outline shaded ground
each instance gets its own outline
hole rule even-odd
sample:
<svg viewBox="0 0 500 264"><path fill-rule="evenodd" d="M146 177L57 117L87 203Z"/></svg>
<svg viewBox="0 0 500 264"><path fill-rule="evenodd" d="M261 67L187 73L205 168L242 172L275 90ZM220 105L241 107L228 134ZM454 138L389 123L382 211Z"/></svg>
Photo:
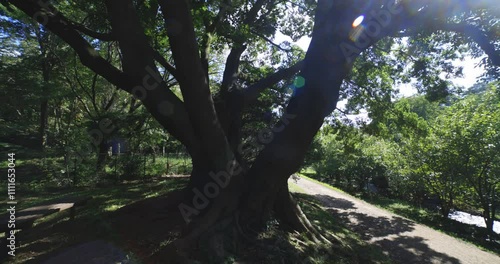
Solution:
<svg viewBox="0 0 500 264"><path fill-rule="evenodd" d="M37 205L59 201L67 196L76 197L94 196L87 205L77 209L75 219L71 220L70 210L55 213L37 220L33 228L27 229L16 233L17 248L15 257L8 257L4 237L0 241L0 263L45 263L73 263L71 262L55 262L49 260L67 251L82 246L86 249L99 245L100 241L113 241L113 245L127 253L127 260L131 261L144 251L135 248L149 247L149 251L156 250L157 246L153 248L152 244L159 245L162 241L149 243L148 233L163 232L167 234L165 230L172 230L170 221L178 220L172 217L168 218L163 214L169 211L164 208L153 213L146 211L140 211L135 218L123 218L128 212L125 206L146 198L153 203L158 200L166 199L165 194L172 194L174 190L183 188L187 181L183 179L162 179L164 180L147 183L140 182L114 185L109 187L81 188L51 192L36 193L32 196L22 196L19 203L20 209ZM76 263L94 263L85 260L93 258L99 259L104 251L95 250L93 255L82 251L82 255L75 259ZM132 239L123 239L121 235L125 230L132 235ZM112 249L110 244L102 248ZM108 256L120 256L111 252ZM161 225L150 225L159 221ZM116 261L101 263L117 263ZM169 205L161 202L158 204Z"/></svg>
<svg viewBox="0 0 500 264"><path fill-rule="evenodd" d="M127 255L124 251L113 245L111 243L99 240L88 242L75 246L56 256L42 263L45 264L57 264L62 263L69 264L73 263L76 264L83 263L94 264L117 263L126 264L130 264L134 263Z"/></svg>
<svg viewBox="0 0 500 264"><path fill-rule="evenodd" d="M181 190L186 183L186 179L171 179L155 183L124 184L107 188L96 188L91 190L71 191L71 195L85 196L91 194L94 199L77 211L76 219L71 220L68 210L52 214L36 221L33 228L24 230L16 234L17 249L15 258L0 254L0 263L24 264L37 263L49 264L72 263L120 263L124 264L177 263L178 257L172 244L180 235L185 223L177 207L183 197ZM376 263L381 264L390 263L388 257L376 246L366 243L357 235L349 230L320 206L318 201L312 196L305 195L298 200L304 211L319 230L333 234L339 240L332 240L333 244L317 244L308 242L301 234L288 233L280 229L277 222L270 222L265 232L260 233L250 241L240 241L227 251L227 263L253 263L257 264L272 263L342 263L363 264ZM209 232L193 250L192 258L203 257L214 240L211 238L226 239L220 236L212 236ZM36 200L40 201L56 195L51 193L46 196L39 196ZM0 241L0 247L5 248L5 238ZM214 261L210 263L224 263L221 261Z"/></svg>
<svg viewBox="0 0 500 264"><path fill-rule="evenodd" d="M367 242L380 246L385 253L396 263L464 263L483 264L500 263L500 257L454 238L379 208L346 194L328 188L303 178L299 178L295 183L309 194L313 195L323 203L325 207L337 217L341 218L354 231L360 235Z"/></svg>
<svg viewBox="0 0 500 264"><path fill-rule="evenodd" d="M117 186L111 189L93 190L94 199L78 213L75 221L70 221L68 213L57 213L36 224L35 228L21 232L18 237L20 242L19 255L12 259L14 263L129 263L165 263L165 259L171 260L172 253L167 249L180 234L184 222L178 211L179 193L171 190L181 188L187 182L181 178L156 184L134 184ZM500 263L499 257L456 239L342 193L330 189L305 179L297 179L296 184L311 195L301 195L299 201L303 209L320 231L333 233L351 250L335 250L337 255L333 258L325 252L312 250L300 251L296 246L302 243L290 236L284 235L278 236L269 234L258 242L270 249L266 250L248 245L242 245L238 251L245 263L302 263L303 257L312 256L316 263L388 263L380 249L396 263ZM314 208L321 208L311 196L319 200L334 217L324 211ZM79 195L89 195L88 191L82 191ZM361 239L355 236L349 229L360 235ZM348 229L339 224L346 224Z"/></svg>

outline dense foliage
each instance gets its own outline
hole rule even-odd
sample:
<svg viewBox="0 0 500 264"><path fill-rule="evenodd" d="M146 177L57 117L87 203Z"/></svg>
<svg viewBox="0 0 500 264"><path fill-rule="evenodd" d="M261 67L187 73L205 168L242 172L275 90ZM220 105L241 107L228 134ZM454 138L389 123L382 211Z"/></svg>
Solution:
<svg viewBox="0 0 500 264"><path fill-rule="evenodd" d="M477 91L473 89L454 99L451 105L432 103L422 96L415 96L398 100L391 111L381 120L374 120L361 127L355 127L344 124L339 127L326 126L316 138L316 143L309 153L309 164L315 171L320 179L352 192L378 192L382 194L401 198L421 205L431 201L438 202L443 216L447 218L451 209L461 209L479 213L484 216L488 229L492 230L492 224L500 202L500 155L500 98L498 92L498 82L494 82Z"/></svg>

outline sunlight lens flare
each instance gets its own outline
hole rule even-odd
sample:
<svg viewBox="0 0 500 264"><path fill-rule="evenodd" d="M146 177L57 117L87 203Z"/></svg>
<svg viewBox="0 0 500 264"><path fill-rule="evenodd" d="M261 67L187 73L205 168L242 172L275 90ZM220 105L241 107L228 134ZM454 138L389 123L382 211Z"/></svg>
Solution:
<svg viewBox="0 0 500 264"><path fill-rule="evenodd" d="M363 21L365 17L363 16L365 15L360 15L362 16L357 17L352 24L352 27L355 28L359 26Z"/></svg>

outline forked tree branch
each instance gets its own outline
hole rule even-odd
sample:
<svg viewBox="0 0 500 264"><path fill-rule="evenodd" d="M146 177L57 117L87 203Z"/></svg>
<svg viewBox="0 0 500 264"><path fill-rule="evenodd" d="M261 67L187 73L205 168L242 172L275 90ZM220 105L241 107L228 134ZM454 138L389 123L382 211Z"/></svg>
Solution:
<svg viewBox="0 0 500 264"><path fill-rule="evenodd" d="M228 144L227 139L219 123L210 91L207 77L203 69L199 54L199 49L195 34L193 21L189 7L187 2L183 0L159 0L160 8L164 18L172 54L178 74L178 80L184 100L184 105L188 114L194 134L199 140L200 146L205 160L213 170L217 170L225 168L228 160L233 160L234 155L231 151ZM194 159L192 163L197 163Z"/></svg>
<svg viewBox="0 0 500 264"><path fill-rule="evenodd" d="M122 71L117 68L99 54L72 25L72 22L61 14L55 7L42 1L36 0L9 0L8 3L16 7L30 17L34 19L56 35L69 45L78 55L82 64L91 70L98 74L117 87L131 94L134 87L138 85L141 78L134 77L128 73ZM186 112L184 105L176 95L168 89L164 89L158 88L151 91L144 104L159 123L186 146L192 155L196 154L198 146L197 140L193 135L191 124ZM159 111L158 101L168 108L163 112ZM165 83L160 81L160 87L165 87ZM168 114L164 114L166 111L172 112Z"/></svg>
<svg viewBox="0 0 500 264"><path fill-rule="evenodd" d="M225 67L224 71L222 84L220 89L222 94L226 93L229 90L236 79L238 73L238 69L240 64L240 58L243 53L246 49L246 42L236 39L233 42L233 46L230 53L227 58ZM256 19L260 11L266 2L266 0L257 0L250 9L245 16L242 23L244 25L251 25Z"/></svg>

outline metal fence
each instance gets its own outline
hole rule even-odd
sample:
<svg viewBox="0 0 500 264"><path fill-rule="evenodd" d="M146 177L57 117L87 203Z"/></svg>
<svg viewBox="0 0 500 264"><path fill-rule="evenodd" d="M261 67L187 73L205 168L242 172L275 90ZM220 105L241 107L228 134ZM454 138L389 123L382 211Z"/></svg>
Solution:
<svg viewBox="0 0 500 264"><path fill-rule="evenodd" d="M132 178L171 175L185 175L190 173L192 168L191 160L188 154L184 153L147 154L137 153L127 153L123 154L113 155L108 157L106 172L113 175L116 178L126 178L124 179Z"/></svg>

